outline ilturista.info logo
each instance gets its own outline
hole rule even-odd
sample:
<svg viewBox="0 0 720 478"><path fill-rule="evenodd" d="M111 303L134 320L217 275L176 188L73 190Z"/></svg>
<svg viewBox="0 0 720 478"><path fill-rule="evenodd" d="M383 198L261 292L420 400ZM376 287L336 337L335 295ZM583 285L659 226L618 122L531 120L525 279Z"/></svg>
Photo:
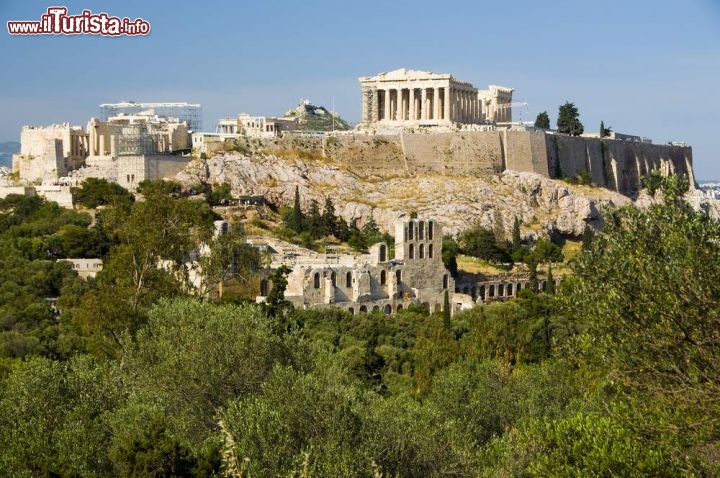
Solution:
<svg viewBox="0 0 720 478"><path fill-rule="evenodd" d="M81 14L75 15L68 15L67 7L49 7L46 13L42 15L40 21L7 21L8 33L12 35L68 35L87 34L108 36L137 35L147 35L150 31L150 23L140 18L133 20L111 16L106 13L95 14L88 10L83 10Z"/></svg>

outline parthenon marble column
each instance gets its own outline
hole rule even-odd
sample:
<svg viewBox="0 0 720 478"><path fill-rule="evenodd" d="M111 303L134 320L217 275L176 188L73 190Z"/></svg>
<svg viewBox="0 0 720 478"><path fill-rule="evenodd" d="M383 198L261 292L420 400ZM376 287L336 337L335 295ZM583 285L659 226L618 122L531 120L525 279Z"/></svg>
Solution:
<svg viewBox="0 0 720 478"><path fill-rule="evenodd" d="M450 115L450 109L451 93L451 89L449 86L445 88L444 103L444 112L443 119L447 121L451 120Z"/></svg>
<svg viewBox="0 0 720 478"><path fill-rule="evenodd" d="M433 88L433 119L435 120L439 119L440 115L440 107L439 96L440 88Z"/></svg>
<svg viewBox="0 0 720 478"><path fill-rule="evenodd" d="M424 120L428 119L427 93L427 89L423 87L421 90L421 119Z"/></svg>

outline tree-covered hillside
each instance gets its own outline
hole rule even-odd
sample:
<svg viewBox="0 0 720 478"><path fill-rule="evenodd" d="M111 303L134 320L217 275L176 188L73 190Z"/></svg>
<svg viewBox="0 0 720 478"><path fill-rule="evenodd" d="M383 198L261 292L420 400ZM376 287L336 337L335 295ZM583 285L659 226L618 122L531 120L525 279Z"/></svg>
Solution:
<svg viewBox="0 0 720 478"><path fill-rule="evenodd" d="M338 309L295 310L279 298L270 307L215 294L189 295L180 274L156 268L158 257L176 263L201 241L209 241L211 211L206 203L188 200L166 186L147 184L143 201L132 202L122 194L111 194L93 222L86 214L59 210L42 201L13 197L0 202L0 259L5 263L0 304L2 331L0 392L0 476L44 476L423 477L434 476L717 476L720 472L720 374L718 368L720 317L720 225L681 200L686 183L672 178L662 186L663 201L643 211L627 206L607 216L605 230L589 238L558 293L523 290L519 299L477 307L449 318L414 306L396 315L351 315ZM104 257L107 268L93 281L83 282L51 259L65 255L68 247L86 247L79 253ZM248 292L253 273L263 266L251 250L218 247L236 266L241 257ZM51 313L44 299L57 296L60 313Z"/></svg>

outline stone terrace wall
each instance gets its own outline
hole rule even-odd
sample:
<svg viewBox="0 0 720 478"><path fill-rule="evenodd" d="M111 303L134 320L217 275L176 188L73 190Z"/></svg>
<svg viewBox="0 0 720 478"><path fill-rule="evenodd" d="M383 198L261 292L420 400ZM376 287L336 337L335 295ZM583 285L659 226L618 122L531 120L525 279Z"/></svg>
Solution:
<svg viewBox="0 0 720 478"><path fill-rule="evenodd" d="M640 189L640 178L653 169L659 169L665 173L687 174L694 185L691 148L607 139L574 137L534 131L468 131L433 133L421 131L396 134L346 134L323 137L316 136L286 135L280 138L246 143L250 153L273 154L280 157L337 162L358 175L388 177L421 174L437 174L453 176L489 176L508 170L536 173L555 178L572 177L587 171L594 184L628 194Z"/></svg>
<svg viewBox="0 0 720 478"><path fill-rule="evenodd" d="M502 145L499 134L495 132L450 132L430 134L401 134L401 142L408 172L415 173L423 173L436 172L449 175L459 175L486 176L502 172Z"/></svg>
<svg viewBox="0 0 720 478"><path fill-rule="evenodd" d="M344 164L351 170L359 174L394 175L433 173L452 175L475 175L482 176L496 174L502 171L502 146L498 132L451 132L446 133L404 133L396 135L346 135L327 138L325 142L325 156Z"/></svg>
<svg viewBox="0 0 720 478"><path fill-rule="evenodd" d="M505 131L500 133L503 143L505 160L503 169L518 171L539 173L546 176L552 173L549 167L545 133L541 132L511 131Z"/></svg>
<svg viewBox="0 0 720 478"><path fill-rule="evenodd" d="M692 149L688 147L674 146L606 139L573 137L561 135L546 135L547 153L550 177L574 177L584 171L590 172L593 183L624 193L630 193L641 188L640 179L654 169L658 169L665 173L683 174L688 176L692 184L694 184L694 176L692 168Z"/></svg>

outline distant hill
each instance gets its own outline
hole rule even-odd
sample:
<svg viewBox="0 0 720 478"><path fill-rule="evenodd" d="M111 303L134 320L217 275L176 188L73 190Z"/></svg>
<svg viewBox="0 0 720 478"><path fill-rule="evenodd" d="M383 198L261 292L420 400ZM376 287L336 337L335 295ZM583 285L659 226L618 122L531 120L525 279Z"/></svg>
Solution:
<svg viewBox="0 0 720 478"><path fill-rule="evenodd" d="M20 152L20 143L15 141L9 141L7 142L0 142L0 166L11 167L12 165L12 154Z"/></svg>
<svg viewBox="0 0 720 478"><path fill-rule="evenodd" d="M337 114L334 115L324 107L311 104L308 100L302 100L297 107L288 110L285 114L286 117L297 117L299 120L299 129L309 131L320 131L347 130L351 129L349 124Z"/></svg>

